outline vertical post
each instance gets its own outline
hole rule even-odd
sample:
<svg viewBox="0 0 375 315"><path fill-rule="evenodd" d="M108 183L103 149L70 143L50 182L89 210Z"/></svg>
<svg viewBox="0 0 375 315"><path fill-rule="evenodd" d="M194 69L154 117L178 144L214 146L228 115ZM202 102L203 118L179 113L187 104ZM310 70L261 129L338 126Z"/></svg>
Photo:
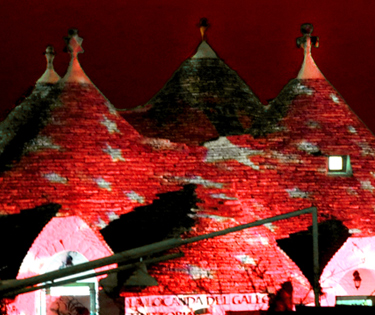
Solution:
<svg viewBox="0 0 375 315"><path fill-rule="evenodd" d="M318 227L317 208L315 207L312 208L313 234L312 232L313 240L313 269L314 275L313 286L315 301L315 306L318 307L320 306L319 297L320 292L319 277L320 272L319 263L318 241Z"/></svg>
<svg viewBox="0 0 375 315"><path fill-rule="evenodd" d="M98 294L96 294L96 285L95 283L91 283L89 284L90 300L90 315L97 314L98 314L99 309L98 308Z"/></svg>

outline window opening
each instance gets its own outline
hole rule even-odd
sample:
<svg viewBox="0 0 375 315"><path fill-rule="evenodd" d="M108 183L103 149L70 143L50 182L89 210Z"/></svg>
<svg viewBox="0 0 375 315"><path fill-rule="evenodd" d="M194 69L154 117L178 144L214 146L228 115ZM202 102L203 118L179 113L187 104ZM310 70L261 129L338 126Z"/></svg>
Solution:
<svg viewBox="0 0 375 315"><path fill-rule="evenodd" d="M352 170L349 155L331 155L333 156L328 156L328 174L331 175L348 176L352 175Z"/></svg>

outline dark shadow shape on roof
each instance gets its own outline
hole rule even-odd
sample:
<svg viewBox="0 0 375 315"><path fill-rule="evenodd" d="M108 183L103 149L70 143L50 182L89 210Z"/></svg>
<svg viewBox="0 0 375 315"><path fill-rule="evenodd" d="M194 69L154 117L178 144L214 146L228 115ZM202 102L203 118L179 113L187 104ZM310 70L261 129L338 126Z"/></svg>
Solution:
<svg viewBox="0 0 375 315"><path fill-rule="evenodd" d="M167 239L173 237L178 237L183 233L187 231L193 226L195 221L188 215L194 213L190 210L196 207L198 200L195 194L196 185L185 185L182 190L157 195L159 199L154 200L152 204L135 208L134 211L120 216L120 218L111 222L108 226L100 231L107 243L112 249L116 253Z"/></svg>
<svg viewBox="0 0 375 315"><path fill-rule="evenodd" d="M196 186L190 184L184 186L182 190L158 195L159 199L157 199L150 205L138 207L131 212L123 215L118 219L113 221L105 228L100 231L107 243L112 249L116 253L161 241L165 239L178 237L192 227L196 221L189 216L193 214L192 209L197 207L196 203L199 201L195 193ZM108 295L115 298L123 288L123 284L133 274L134 268L111 275L108 286L102 280L101 284ZM140 290L138 286L131 288L127 287L126 290Z"/></svg>
<svg viewBox="0 0 375 315"><path fill-rule="evenodd" d="M309 227L308 231L304 231L292 234L288 238L277 240L277 243L280 247L297 265L305 276L309 281L312 286L314 282L313 265L313 250L312 227ZM340 220L328 220L318 224L319 264L320 269L319 274L320 275L324 268L333 256L341 247L350 235L346 226Z"/></svg>
<svg viewBox="0 0 375 315"><path fill-rule="evenodd" d="M51 204L42 205L32 209L22 210L19 214L5 215L0 215L0 234L2 254L0 261L0 280L15 279L17 275L22 262L28 251L32 245L35 239L39 234L47 223L53 218L61 207L60 205L51 203Z"/></svg>

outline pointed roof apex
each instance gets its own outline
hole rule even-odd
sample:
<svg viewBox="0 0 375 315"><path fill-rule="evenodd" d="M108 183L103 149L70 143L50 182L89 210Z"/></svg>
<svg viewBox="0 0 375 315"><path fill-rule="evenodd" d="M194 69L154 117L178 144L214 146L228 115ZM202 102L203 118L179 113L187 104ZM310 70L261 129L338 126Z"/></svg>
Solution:
<svg viewBox="0 0 375 315"><path fill-rule="evenodd" d="M55 55L54 47L49 45L50 46L47 46L45 54L47 62L47 68L43 75L38 79L36 83L39 84L54 84L60 80L61 78L55 71L53 66L53 62Z"/></svg>
<svg viewBox="0 0 375 315"><path fill-rule="evenodd" d="M315 36L311 36L313 29L313 25L309 23L301 24L301 31L304 36L297 38L297 47L302 47L304 50L304 60L301 69L298 74L297 79L325 79L324 75L320 71L312 57L311 52L311 46L318 47L319 45L319 38Z"/></svg>
<svg viewBox="0 0 375 315"><path fill-rule="evenodd" d="M217 54L214 51L207 42L206 39L207 41L206 31L210 25L208 22L207 18L201 18L199 23L198 26L200 27L200 31L202 39L202 43L198 46L196 54L192 57L192 59L211 58L218 58Z"/></svg>
<svg viewBox="0 0 375 315"><path fill-rule="evenodd" d="M202 41L200 45L198 46L196 54L191 58L193 59L212 58L218 58L217 54L215 52L206 41Z"/></svg>
<svg viewBox="0 0 375 315"><path fill-rule="evenodd" d="M70 29L68 32L68 37L65 37L64 39L67 45L63 51L71 53L71 60L67 72L62 80L64 82L75 83L79 83L92 84L91 80L87 76L84 72L78 60L78 54L84 52L84 51L81 45L83 40L82 38L78 36L78 29Z"/></svg>

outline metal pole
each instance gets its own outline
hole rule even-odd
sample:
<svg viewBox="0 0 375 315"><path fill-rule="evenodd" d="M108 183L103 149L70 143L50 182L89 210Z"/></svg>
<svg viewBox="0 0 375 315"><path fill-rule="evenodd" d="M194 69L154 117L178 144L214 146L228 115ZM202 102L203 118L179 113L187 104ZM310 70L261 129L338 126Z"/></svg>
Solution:
<svg viewBox="0 0 375 315"><path fill-rule="evenodd" d="M318 238L318 223L317 212L317 208L313 208L312 215L313 224L312 225L313 231L312 229L313 243L313 265L314 277L313 281L314 281L313 285L315 302L315 306L318 307L320 306L319 295L320 295L319 276L320 272L319 261Z"/></svg>
<svg viewBox="0 0 375 315"><path fill-rule="evenodd" d="M2 297L13 297L17 295L38 290L43 289L49 288L55 286L60 286L81 280L85 279L99 276L107 274L117 273L117 272L130 269L135 268L141 263L138 262L136 263L128 264L123 266L98 272L94 272L89 274L81 275L77 275L77 277L66 279L67 280L53 281L53 280L41 285L33 286L13 291L6 292ZM163 256L155 258L149 259L144 260L143 263L148 264L156 263L167 260L179 258L185 256L181 251L180 253L176 253Z"/></svg>
<svg viewBox="0 0 375 315"><path fill-rule="evenodd" d="M305 214L311 213L317 210L314 206L306 209L296 211L257 221L202 235L186 239L174 238L155 243L129 250L96 260L67 268L20 280L6 280L0 282L0 295L4 296L8 292L36 285L68 276L117 263L125 263L146 256L154 254L184 245L216 237L243 230L249 228ZM318 268L314 270L314 277L319 278L319 264L317 263ZM317 284L313 283L315 296L319 289L317 280ZM314 267L318 251L314 251ZM319 300L319 296L314 298ZM318 245L316 241L316 249ZM317 230L317 222L316 225L316 232Z"/></svg>

